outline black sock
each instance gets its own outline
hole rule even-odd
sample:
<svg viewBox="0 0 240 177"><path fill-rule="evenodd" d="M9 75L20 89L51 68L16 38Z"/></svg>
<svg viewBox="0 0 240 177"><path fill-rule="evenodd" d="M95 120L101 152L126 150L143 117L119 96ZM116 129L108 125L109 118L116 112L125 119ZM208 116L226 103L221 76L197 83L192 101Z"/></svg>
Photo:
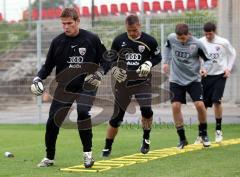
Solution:
<svg viewBox="0 0 240 177"><path fill-rule="evenodd" d="M221 130L221 128L222 118L216 118L216 130Z"/></svg>
<svg viewBox="0 0 240 177"><path fill-rule="evenodd" d="M202 134L201 128L199 123L198 128L199 132L198 136L199 135L201 138Z"/></svg>
<svg viewBox="0 0 240 177"><path fill-rule="evenodd" d="M200 123L199 128L199 134L202 134L199 136L207 136L207 123Z"/></svg>
<svg viewBox="0 0 240 177"><path fill-rule="evenodd" d="M186 140L184 127L182 126L180 127L176 127L178 135L179 135L180 141Z"/></svg>
<svg viewBox="0 0 240 177"><path fill-rule="evenodd" d="M110 139L106 138L105 142L105 146L104 149L108 149L111 150L112 148L112 146L114 139Z"/></svg>
<svg viewBox="0 0 240 177"><path fill-rule="evenodd" d="M143 139L148 139L149 141L151 129L143 129Z"/></svg>
<svg viewBox="0 0 240 177"><path fill-rule="evenodd" d="M83 148L83 152L90 152L92 147L92 138L93 134L92 133L92 129L89 129L85 130L79 130L80 137L82 142Z"/></svg>

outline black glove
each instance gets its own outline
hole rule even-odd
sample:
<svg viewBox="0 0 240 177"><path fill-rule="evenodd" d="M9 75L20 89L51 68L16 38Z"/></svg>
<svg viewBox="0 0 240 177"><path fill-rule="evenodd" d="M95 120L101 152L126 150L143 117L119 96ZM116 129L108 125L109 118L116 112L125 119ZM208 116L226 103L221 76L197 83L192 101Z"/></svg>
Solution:
<svg viewBox="0 0 240 177"><path fill-rule="evenodd" d="M39 77L35 77L33 80L31 87L31 90L34 95L38 96L42 95L44 91L44 87L42 81Z"/></svg>

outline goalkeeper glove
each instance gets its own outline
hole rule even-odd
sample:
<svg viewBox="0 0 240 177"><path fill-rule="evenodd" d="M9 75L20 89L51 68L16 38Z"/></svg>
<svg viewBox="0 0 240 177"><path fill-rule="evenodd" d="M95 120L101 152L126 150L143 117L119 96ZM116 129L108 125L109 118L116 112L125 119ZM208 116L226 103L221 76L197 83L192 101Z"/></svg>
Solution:
<svg viewBox="0 0 240 177"><path fill-rule="evenodd" d="M38 96L42 95L44 91L44 87L42 81L39 77L35 77L33 80L31 87L31 90L34 95Z"/></svg>
<svg viewBox="0 0 240 177"><path fill-rule="evenodd" d="M139 75L139 77L145 77L149 74L151 70L152 64L150 61L147 61L143 63L136 71Z"/></svg>
<svg viewBox="0 0 240 177"><path fill-rule="evenodd" d="M127 78L126 70L123 69L116 66L114 66L111 71L112 71L112 74L115 79L120 83L125 81Z"/></svg>
<svg viewBox="0 0 240 177"><path fill-rule="evenodd" d="M85 82L90 84L95 87L98 87L100 84L103 77L103 75L100 71L96 71L94 74L90 74L86 76L84 80Z"/></svg>

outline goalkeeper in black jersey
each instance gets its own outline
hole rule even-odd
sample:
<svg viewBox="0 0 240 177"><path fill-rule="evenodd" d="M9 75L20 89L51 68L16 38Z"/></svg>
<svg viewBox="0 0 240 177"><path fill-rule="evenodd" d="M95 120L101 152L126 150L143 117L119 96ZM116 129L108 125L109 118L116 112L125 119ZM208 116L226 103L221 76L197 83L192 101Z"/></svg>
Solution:
<svg viewBox="0 0 240 177"><path fill-rule="evenodd" d="M92 166L94 162L92 155L92 134L91 117L89 113L99 85L103 76L108 71L108 63L103 59L103 55L106 49L97 36L90 32L79 28L80 20L77 11L73 8L65 8L60 16L63 27L64 33L61 34L54 38L50 46L46 60L44 64L33 81L31 88L32 92L36 95L41 95L43 92L42 80L46 79L55 67L56 69L56 75L57 87L53 95L53 98L49 112L49 116L47 121L45 138L46 152L46 156L38 165L38 167L46 167L54 165L56 142L60 127L68 114L73 102L76 101L77 105L77 111L78 115L77 120L78 129L83 147L84 166L88 168Z"/></svg>
<svg viewBox="0 0 240 177"><path fill-rule="evenodd" d="M136 96L135 97L140 107L142 118L143 136L142 145L140 151L144 154L149 152L150 146L150 133L151 129L153 112L151 106L152 95L151 94L151 68L156 65L161 61L161 56L159 48L157 43L155 39L151 36L143 32L141 32L141 28L138 16L134 15L129 15L125 21L126 32L117 36L114 40L112 44L111 50L113 54L113 61L116 61L112 68L112 76L116 79L116 83L114 89L115 100L114 103L114 112L109 122L105 143L105 146L101 154L106 157L110 155L112 148L112 144L116 135L118 131L118 128L123 120L124 115L127 108L131 101L132 96Z"/></svg>

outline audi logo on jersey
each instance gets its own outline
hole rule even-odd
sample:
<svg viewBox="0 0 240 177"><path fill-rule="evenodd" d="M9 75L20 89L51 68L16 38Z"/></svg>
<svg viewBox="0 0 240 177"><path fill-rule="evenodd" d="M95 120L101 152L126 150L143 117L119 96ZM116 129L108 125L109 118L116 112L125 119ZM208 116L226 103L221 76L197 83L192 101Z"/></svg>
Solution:
<svg viewBox="0 0 240 177"><path fill-rule="evenodd" d="M126 53L125 56L126 60L129 61L140 61L142 59L142 55L138 53Z"/></svg>
<svg viewBox="0 0 240 177"><path fill-rule="evenodd" d="M138 53L126 53L125 56L127 63L128 66L131 66L129 65L134 66L138 66L139 65L139 61L142 59L142 55Z"/></svg>

